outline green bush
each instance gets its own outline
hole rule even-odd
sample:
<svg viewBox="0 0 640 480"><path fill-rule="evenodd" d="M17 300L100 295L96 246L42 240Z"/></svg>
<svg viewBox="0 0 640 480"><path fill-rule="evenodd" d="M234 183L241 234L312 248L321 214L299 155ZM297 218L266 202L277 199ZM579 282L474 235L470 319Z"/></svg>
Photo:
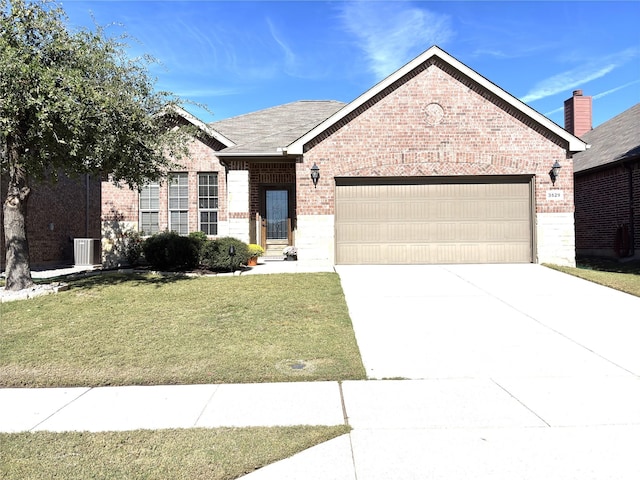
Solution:
<svg viewBox="0 0 640 480"><path fill-rule="evenodd" d="M237 239L230 237L224 237L215 240L207 241L202 248L201 253L201 264L205 267L215 271L220 271L237 270L242 264L246 264L250 256L247 244ZM229 252L232 245L235 250L235 255L231 256Z"/></svg>
<svg viewBox="0 0 640 480"><path fill-rule="evenodd" d="M161 270L178 270L195 268L198 264L198 246L197 241L189 237L181 236L175 232L163 232L154 235L146 239L142 248L146 261L154 268Z"/></svg>
<svg viewBox="0 0 640 480"><path fill-rule="evenodd" d="M208 240L207 236L203 231L199 231L189 233L189 238L195 243L198 253L198 261L200 264L202 250L204 246Z"/></svg>
<svg viewBox="0 0 640 480"><path fill-rule="evenodd" d="M123 237L124 245L124 254L127 261L130 266L137 266L140 262L142 253L143 241L141 234L137 231L132 230L124 233Z"/></svg>

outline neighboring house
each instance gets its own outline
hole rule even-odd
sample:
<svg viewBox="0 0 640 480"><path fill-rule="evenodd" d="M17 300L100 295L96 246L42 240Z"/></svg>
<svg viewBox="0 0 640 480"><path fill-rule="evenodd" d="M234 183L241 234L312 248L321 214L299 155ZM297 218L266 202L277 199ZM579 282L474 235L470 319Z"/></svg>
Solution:
<svg viewBox="0 0 640 480"><path fill-rule="evenodd" d="M200 229L213 236L230 236L264 245L270 254L281 254L283 246L296 245L299 259L318 259L340 264L472 263L545 262L575 265L573 182L573 153L585 150L586 144L437 47L431 48L347 105L332 101L300 101L205 125L186 114L184 118L207 133L208 141L194 140L193 157L175 177L172 185L149 186L140 193L103 186L103 227L108 251L111 233L136 228L148 233L169 228L185 233ZM548 172L557 161L563 168L553 185ZM320 174L315 185L311 173Z"/></svg>
<svg viewBox="0 0 640 480"><path fill-rule="evenodd" d="M37 269L42 266L64 264L72 264L74 260L74 240L78 238L100 238L100 180L86 175L73 180L61 174L57 183L53 184L42 182L32 185L31 195L28 201L28 210L26 226L31 266ZM3 222L0 222L0 270L5 268L5 243ZM4 173L0 178L0 192L3 203L6 198L8 181Z"/></svg>
<svg viewBox="0 0 640 480"><path fill-rule="evenodd" d="M591 130L591 97L583 97L578 90L565 104L565 115L588 118L588 122L575 126L567 122L564 126L590 145L589 149L574 156L575 195L576 249L577 256L592 256L622 258L640 258L640 103Z"/></svg>

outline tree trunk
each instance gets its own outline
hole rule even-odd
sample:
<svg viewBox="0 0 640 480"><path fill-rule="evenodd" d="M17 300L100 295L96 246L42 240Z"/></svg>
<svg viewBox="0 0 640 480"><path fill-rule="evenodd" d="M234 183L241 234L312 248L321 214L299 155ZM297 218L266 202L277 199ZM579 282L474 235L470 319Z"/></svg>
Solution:
<svg viewBox="0 0 640 480"><path fill-rule="evenodd" d="M3 205L4 229L6 252L6 264L5 271L6 275L5 290L16 291L31 287L33 283L31 274L26 227L27 209L27 203L30 192L24 170L19 163L19 156L18 149L10 144L7 150L9 169L9 178L8 193Z"/></svg>

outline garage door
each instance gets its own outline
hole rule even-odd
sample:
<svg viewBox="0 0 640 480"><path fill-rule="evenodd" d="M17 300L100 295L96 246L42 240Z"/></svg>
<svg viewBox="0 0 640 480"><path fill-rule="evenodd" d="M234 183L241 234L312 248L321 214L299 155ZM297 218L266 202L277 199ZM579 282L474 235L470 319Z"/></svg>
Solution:
<svg viewBox="0 0 640 480"><path fill-rule="evenodd" d="M336 179L336 264L372 264L499 263L532 262L531 177L475 177L467 179L438 179L437 184L431 179Z"/></svg>

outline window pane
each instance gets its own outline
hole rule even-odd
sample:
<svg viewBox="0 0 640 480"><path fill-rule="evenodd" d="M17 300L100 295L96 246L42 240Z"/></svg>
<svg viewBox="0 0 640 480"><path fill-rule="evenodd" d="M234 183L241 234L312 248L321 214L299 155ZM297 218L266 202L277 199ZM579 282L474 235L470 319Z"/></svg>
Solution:
<svg viewBox="0 0 640 480"><path fill-rule="evenodd" d="M139 229L146 235L157 233L159 230L158 220L159 200L159 185L157 182L153 182L141 188L139 198L140 216Z"/></svg>
<svg viewBox="0 0 640 480"><path fill-rule="evenodd" d="M199 218L200 222L199 229L209 235L217 235L217 221L218 195L218 173L201 173L198 177L198 207L200 211Z"/></svg>
<svg viewBox="0 0 640 480"><path fill-rule="evenodd" d="M156 192L154 197L151 198L150 201L149 209L154 210L158 210L159 208L159 192Z"/></svg>
<svg viewBox="0 0 640 480"><path fill-rule="evenodd" d="M217 235L217 212L200 212L200 230L209 235Z"/></svg>
<svg viewBox="0 0 640 480"><path fill-rule="evenodd" d="M188 212L180 211L170 212L170 230L174 231L182 235L188 234Z"/></svg>
<svg viewBox="0 0 640 480"><path fill-rule="evenodd" d="M156 234L159 230L158 221L158 213L154 212L141 212L141 221L140 230L146 235Z"/></svg>
<svg viewBox="0 0 640 480"><path fill-rule="evenodd" d="M169 229L180 234L188 234L188 174L184 173L176 173L172 175L169 187L169 196L168 200L169 210Z"/></svg>

